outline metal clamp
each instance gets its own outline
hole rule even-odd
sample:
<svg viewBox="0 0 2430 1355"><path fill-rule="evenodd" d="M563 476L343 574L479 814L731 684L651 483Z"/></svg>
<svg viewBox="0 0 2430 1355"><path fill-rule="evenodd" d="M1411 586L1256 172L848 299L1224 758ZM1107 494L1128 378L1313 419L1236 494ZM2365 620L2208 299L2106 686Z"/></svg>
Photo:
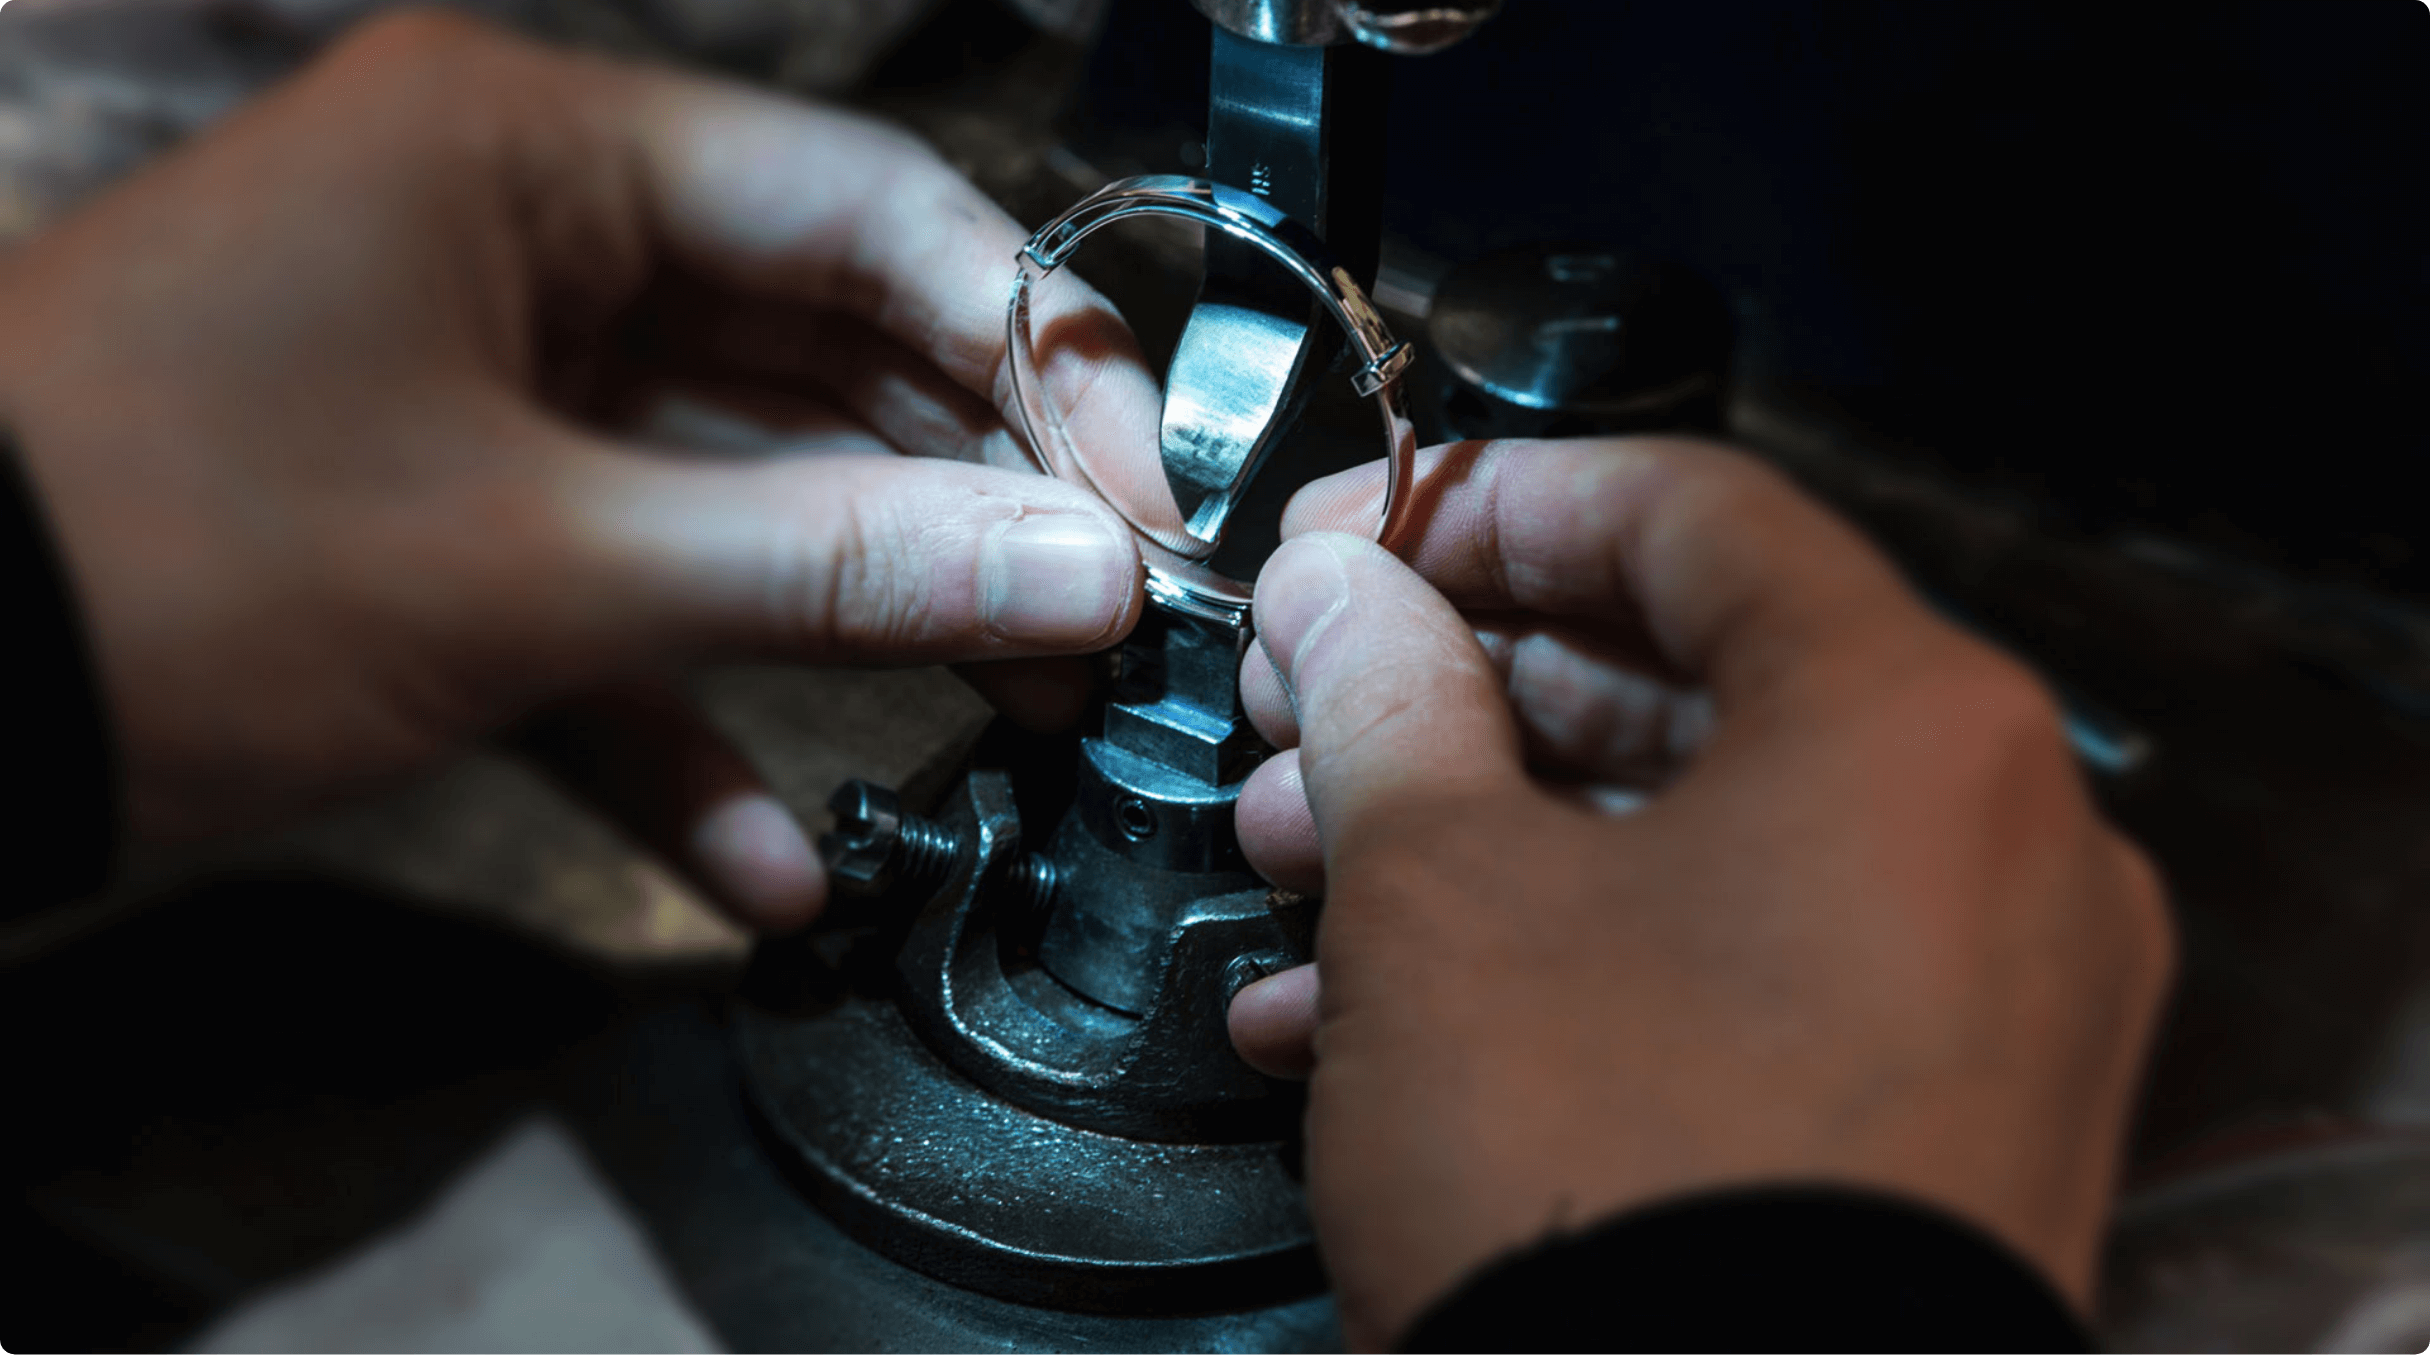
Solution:
<svg viewBox="0 0 2430 1355"><path fill-rule="evenodd" d="M1271 44L1318 45L1355 41L1399 55L1423 55L1441 50L1459 41L1501 9L1501 0L1293 0L1191 0L1196 9L1219 26L1242 37Z"/></svg>
<svg viewBox="0 0 2430 1355"><path fill-rule="evenodd" d="M1063 417L1046 397L1037 363L1030 315L1032 294L1094 231L1125 218L1152 214L1199 222L1260 250L1308 289L1340 325L1363 360L1352 376L1354 390L1377 400L1383 422L1389 482L1376 540L1398 554L1410 527L1416 438L1400 380L1414 357L1409 344L1396 340L1363 290L1312 232L1253 194L1201 179L1178 176L1139 176L1110 183L1040 229L1021 250L1007 319L1013 393L1028 451L1043 472L1088 486L1119 511L1140 535L1176 558L1149 561L1149 589L1158 600L1203 598L1210 607L1240 589L1194 563L1214 551L1231 504L1195 515L1180 535L1142 523L1117 496L1107 495L1074 443Z"/></svg>

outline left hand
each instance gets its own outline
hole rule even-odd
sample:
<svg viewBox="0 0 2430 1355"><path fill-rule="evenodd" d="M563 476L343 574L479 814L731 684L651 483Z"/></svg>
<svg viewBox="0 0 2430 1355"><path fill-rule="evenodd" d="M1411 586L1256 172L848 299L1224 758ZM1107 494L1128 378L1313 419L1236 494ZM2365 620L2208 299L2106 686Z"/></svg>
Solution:
<svg viewBox="0 0 2430 1355"><path fill-rule="evenodd" d="M1089 493L1032 473L1008 430L1003 310L1024 231L912 137L860 117L676 74L552 51L435 10L376 19L291 81L0 262L0 415L16 432L78 592L121 751L133 833L160 842L263 823L383 783L545 707L529 744L749 923L797 925L821 904L824 877L801 832L737 754L667 692L669 674L715 655L884 664L987 661L1095 651L1125 634L1141 605L1131 533ZM812 424L815 453L748 459L656 455L617 434L668 381ZM1080 294L1052 322L1092 340L1056 347L1044 376L1086 440L1103 419L1155 419L1155 389L1111 309Z"/></svg>

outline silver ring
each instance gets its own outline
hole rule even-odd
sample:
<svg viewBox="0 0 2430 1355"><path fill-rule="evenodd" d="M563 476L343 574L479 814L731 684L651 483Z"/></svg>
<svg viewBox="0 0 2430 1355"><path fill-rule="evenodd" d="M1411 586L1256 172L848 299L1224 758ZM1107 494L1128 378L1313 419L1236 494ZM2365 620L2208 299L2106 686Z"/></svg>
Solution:
<svg viewBox="0 0 2430 1355"><path fill-rule="evenodd" d="M1143 214L1177 217L1215 228L1260 249L1308 288L1340 325L1364 360L1351 377L1356 392L1377 399L1384 423L1388 484L1376 540L1398 554L1410 527L1416 438L1400 380L1415 356L1409 344L1396 340L1363 290L1312 232L1254 195L1198 178L1150 174L1111 182L1041 228L1021 249L1006 324L1014 399L1029 455L1043 473L1086 484L1129 522L1139 535L1174 555L1172 562L1150 564L1150 595L1168 607L1222 621L1245 617L1246 590L1195 563L1214 546L1187 538L1178 544L1132 517L1124 505L1100 487L1076 449L1061 414L1044 396L1029 323L1032 290L1067 261L1087 235L1116 221Z"/></svg>

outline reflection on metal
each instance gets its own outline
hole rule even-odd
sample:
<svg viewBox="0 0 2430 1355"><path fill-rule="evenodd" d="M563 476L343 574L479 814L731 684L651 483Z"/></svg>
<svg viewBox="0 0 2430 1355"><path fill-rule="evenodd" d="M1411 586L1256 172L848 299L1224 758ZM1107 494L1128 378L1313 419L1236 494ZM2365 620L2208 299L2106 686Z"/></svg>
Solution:
<svg viewBox="0 0 2430 1355"><path fill-rule="evenodd" d="M1455 431L1466 436L1566 434L1716 426L1734 337L1732 318L1719 292L1691 272L1634 253L1591 246L1526 246L1487 256L1453 270L1434 292L1427 315L1427 332L1444 364L1470 394L1448 402Z"/></svg>
<svg viewBox="0 0 2430 1355"><path fill-rule="evenodd" d="M2102 777L2123 777L2142 769L2152 758L2156 746L2146 734L2125 722L2123 718L2061 685L2057 687L2065 735L2075 755L2091 770Z"/></svg>
<svg viewBox="0 0 2430 1355"><path fill-rule="evenodd" d="M1243 629L1250 623L1252 595L1247 587L1193 562L1169 561L1149 569L1145 586L1149 600L1164 612Z"/></svg>
<svg viewBox="0 0 2430 1355"><path fill-rule="evenodd" d="M1189 536L1212 548L1245 487L1262 466L1289 420L1285 403L1314 343L1305 319L1288 319L1250 305L1211 300L1203 296L1191 313L1170 370L1162 415L1161 446L1165 474ZM1303 295L1297 308L1304 314L1308 307ZM1210 275L1209 290L1216 290L1217 277Z"/></svg>
<svg viewBox="0 0 2430 1355"><path fill-rule="evenodd" d="M1339 352L1340 338L1321 329L1310 295L1251 246L1216 232L1207 237L1201 291L1168 368L1161 432L1163 468L1188 534L1202 542L1216 542L1240 495L1305 407L1310 371ZM1210 43L1210 93L1205 178L1240 186L1321 238L1329 237L1328 116L1350 93L1326 77L1341 61L1321 47L1270 46L1217 29Z"/></svg>
<svg viewBox="0 0 2430 1355"><path fill-rule="evenodd" d="M1043 389L1030 308L1037 289L1092 232L1130 216L1163 215L1195 221L1258 250L1306 289L1347 335L1360 361L1351 378L1357 393L1378 400L1390 473L1378 537L1389 549L1403 544L1410 524L1415 438L1400 381L1413 352L1393 335L1354 278L1310 232L1261 198L1202 179L1174 176L1141 176L1111 183L1044 227L1023 247L1008 316L1008 343L1015 402L1030 453L1045 472L1093 487L1149 541L1187 558L1203 557L1220 539L1220 521L1205 535L1159 530L1141 504L1127 501L1119 486L1137 480L1137 468L1094 467L1072 437L1062 413Z"/></svg>
<svg viewBox="0 0 2430 1355"><path fill-rule="evenodd" d="M1925 590L1924 597L1945 619L2031 667L2057 700L2063 731L2077 760L2096 776L2113 779L2126 777L2144 769L2158 749L2152 737L2120 714L2028 659L2026 649L2010 641L1952 598L1937 591Z"/></svg>
<svg viewBox="0 0 2430 1355"><path fill-rule="evenodd" d="M1393 3L1387 0L1370 3L1346 0L1341 5L1344 25L1354 40L1399 56L1421 56L1439 52L1463 40L1479 26L1499 12L1502 0L1468 0L1464 3Z"/></svg>
<svg viewBox="0 0 2430 1355"><path fill-rule="evenodd" d="M1455 44L1500 10L1501 0L1255 0L1191 0L1198 10L1225 32L1262 43L1316 46L1355 41L1405 57L1433 53Z"/></svg>
<svg viewBox="0 0 2430 1355"><path fill-rule="evenodd" d="M1238 672L1251 637L1249 592L1149 539L1148 611L1124 645L1097 735L1002 756L982 752L936 822L908 814L885 789L850 782L832 800L838 826L820 844L839 894L828 920L853 936L761 950L735 1030L757 1110L790 1167L832 1218L873 1249L932 1276L997 1299L1084 1313L1247 1312L1298 1303L1322 1287L1296 1165L1302 1090L1252 1071L1230 1047L1227 1008L1240 986L1313 957L1314 903L1267 887L1243 860L1232 813L1243 784L1268 750L1241 709ZM1319 295L1367 360L1355 382L1384 405L1390 457L1405 481L1414 448L1398 385L1408 359L1361 293L1306 232L1259 200L1193 180L1117 183L1040 232L1023 252L1010 319L1016 397L1041 468L1093 485L1145 483L1142 467L1092 468L1039 384L1028 313L1035 289L1094 228L1140 211L1182 215L1240 234Z"/></svg>

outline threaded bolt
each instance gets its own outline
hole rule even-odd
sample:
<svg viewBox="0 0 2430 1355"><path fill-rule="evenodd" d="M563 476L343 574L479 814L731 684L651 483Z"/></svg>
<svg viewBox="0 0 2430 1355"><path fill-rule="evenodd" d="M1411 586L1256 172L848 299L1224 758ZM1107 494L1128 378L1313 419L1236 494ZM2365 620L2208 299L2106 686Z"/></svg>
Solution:
<svg viewBox="0 0 2430 1355"><path fill-rule="evenodd" d="M931 820L903 813L893 790L856 778L841 785L828 802L836 821L834 831L822 836L818 845L832 881L844 892L862 896L931 892L949 876L963 846L957 834Z"/></svg>
<svg viewBox="0 0 2430 1355"><path fill-rule="evenodd" d="M1053 861L1041 855L1029 855L1013 863L1007 880L1012 916L1027 926L1042 927L1052 907L1054 893L1058 883L1058 873Z"/></svg>

